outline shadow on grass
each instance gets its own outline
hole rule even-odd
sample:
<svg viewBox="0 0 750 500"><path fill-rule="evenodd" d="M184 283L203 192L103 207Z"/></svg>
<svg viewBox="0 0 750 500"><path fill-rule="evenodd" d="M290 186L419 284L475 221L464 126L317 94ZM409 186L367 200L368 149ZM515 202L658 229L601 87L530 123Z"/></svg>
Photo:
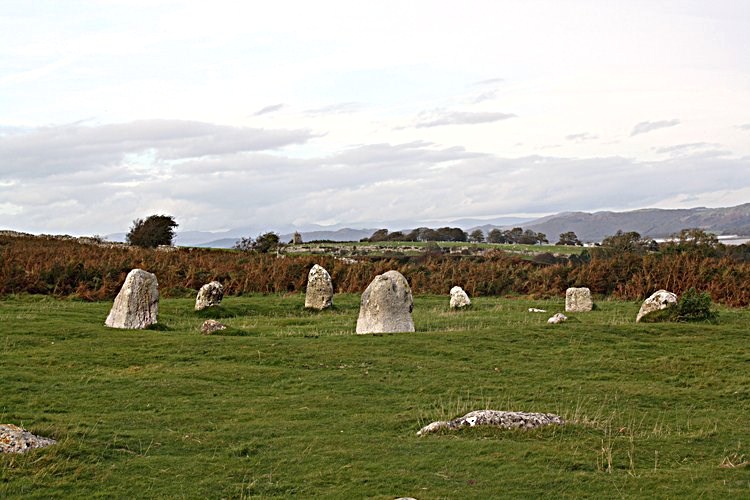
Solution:
<svg viewBox="0 0 750 500"><path fill-rule="evenodd" d="M206 336L240 336L255 337L259 336L259 333L247 331L232 327L227 326L225 329L216 331L210 334L206 334Z"/></svg>
<svg viewBox="0 0 750 500"><path fill-rule="evenodd" d="M225 306L220 305L216 306L212 306L199 311L193 311L196 317L204 319L231 318L245 316L250 316L253 312L251 308L243 305L233 305Z"/></svg>

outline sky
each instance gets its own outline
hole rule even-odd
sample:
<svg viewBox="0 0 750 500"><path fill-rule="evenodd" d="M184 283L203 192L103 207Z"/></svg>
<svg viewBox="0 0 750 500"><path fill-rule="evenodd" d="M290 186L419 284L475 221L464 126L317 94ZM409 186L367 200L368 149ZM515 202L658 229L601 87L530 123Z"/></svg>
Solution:
<svg viewBox="0 0 750 500"><path fill-rule="evenodd" d="M272 2L121 0L77 1L3 0L0 6L0 229L80 235L126 232L134 219L160 213L174 216L181 230L219 231L239 227L276 228L326 226L402 228L406 222L541 216L559 212L732 206L750 201L750 3L746 0L628 0L542 0L276 1Z"/></svg>

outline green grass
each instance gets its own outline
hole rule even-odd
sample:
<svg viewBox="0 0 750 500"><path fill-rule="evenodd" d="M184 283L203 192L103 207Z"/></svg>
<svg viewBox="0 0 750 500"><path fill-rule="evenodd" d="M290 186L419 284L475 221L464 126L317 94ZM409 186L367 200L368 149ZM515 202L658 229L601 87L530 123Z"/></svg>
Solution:
<svg viewBox="0 0 750 500"><path fill-rule="evenodd" d="M337 294L334 311L304 312L302 295L226 298L220 310L195 314L192 299L162 300L159 328L142 331L109 330L102 325L111 303L87 303L38 297L13 297L0 301L1 423L13 423L60 441L56 446L22 455L0 455L0 497L233 498L251 497L432 498L632 497L707 498L750 497L750 373L749 310L721 309L719 324L634 324L639 304L604 301L592 313L572 314L568 323L548 326L545 319L562 309L562 302L477 297L469 311L451 312L446 297L417 296L414 313L417 333L354 336L359 297ZM452 418L480 408L558 413L568 419L569 425L526 432L477 428L416 438L417 429L433 420ZM229 325L231 335L201 336L199 325L210 315ZM528 307L548 308L549 314L528 314Z"/></svg>
<svg viewBox="0 0 750 500"><path fill-rule="evenodd" d="M577 246L555 245L502 244L461 242L415 242L383 241L381 242L342 242L320 243L306 243L294 245L295 253L306 254L305 249L311 254L322 247L338 249L349 253L366 251L367 255L383 256L388 250L398 252L406 248L417 247L419 251L407 250L402 253L408 255L420 255L428 245L436 244L442 248L465 248L486 250L491 249L498 249L507 252L530 256L548 252L558 255L579 255L584 251L584 247Z"/></svg>

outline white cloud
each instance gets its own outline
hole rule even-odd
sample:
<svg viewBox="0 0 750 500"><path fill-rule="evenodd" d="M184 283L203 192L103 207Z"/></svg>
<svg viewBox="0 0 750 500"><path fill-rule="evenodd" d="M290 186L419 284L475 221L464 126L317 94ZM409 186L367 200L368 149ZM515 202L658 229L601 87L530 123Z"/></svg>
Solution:
<svg viewBox="0 0 750 500"><path fill-rule="evenodd" d="M631 132L631 137L640 134L646 133L663 128L673 127L680 124L680 119L670 119L672 120L648 121L641 122L635 125Z"/></svg>

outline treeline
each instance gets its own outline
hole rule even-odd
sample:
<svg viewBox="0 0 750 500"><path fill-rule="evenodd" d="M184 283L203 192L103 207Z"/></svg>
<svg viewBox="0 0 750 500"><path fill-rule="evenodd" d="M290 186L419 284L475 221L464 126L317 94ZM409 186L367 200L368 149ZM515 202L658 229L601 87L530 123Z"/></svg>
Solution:
<svg viewBox="0 0 750 500"><path fill-rule="evenodd" d="M508 230L492 229L486 236L481 229L476 229L469 233L457 227L445 227L434 229L425 227L421 227L408 232L398 231L390 232L386 229L380 229L374 232L370 237L361 239L365 242L379 242L388 241L411 242L467 242L480 243L485 242L503 244L539 244L550 243L544 233L518 227ZM576 241L575 233L570 233Z"/></svg>
<svg viewBox="0 0 750 500"><path fill-rule="evenodd" d="M453 256L436 253L426 253L418 257L368 258L354 262L329 256L288 256L280 258L273 254L222 250L176 248L170 251L116 245L110 246L79 243L75 241L22 237L0 237L0 294L29 293L76 297L85 300L110 300L116 295L127 273L134 268L141 268L157 274L162 295L166 297L193 297L200 286L214 279L222 282L228 295L299 292L305 291L308 270L316 263L325 267L331 275L337 292L361 293L375 275L394 268L406 276L415 293L446 294L453 285L461 285L471 296L518 294L541 298L562 296L569 286L587 286L596 294L630 300L641 300L657 289L664 288L679 294L692 287L710 293L714 301L733 306L750 306L750 248L745 245L722 255L704 255L700 246L679 249L677 244L671 252L654 253L647 250L617 252L593 251L583 257L530 261L496 250L490 250L482 256Z"/></svg>

